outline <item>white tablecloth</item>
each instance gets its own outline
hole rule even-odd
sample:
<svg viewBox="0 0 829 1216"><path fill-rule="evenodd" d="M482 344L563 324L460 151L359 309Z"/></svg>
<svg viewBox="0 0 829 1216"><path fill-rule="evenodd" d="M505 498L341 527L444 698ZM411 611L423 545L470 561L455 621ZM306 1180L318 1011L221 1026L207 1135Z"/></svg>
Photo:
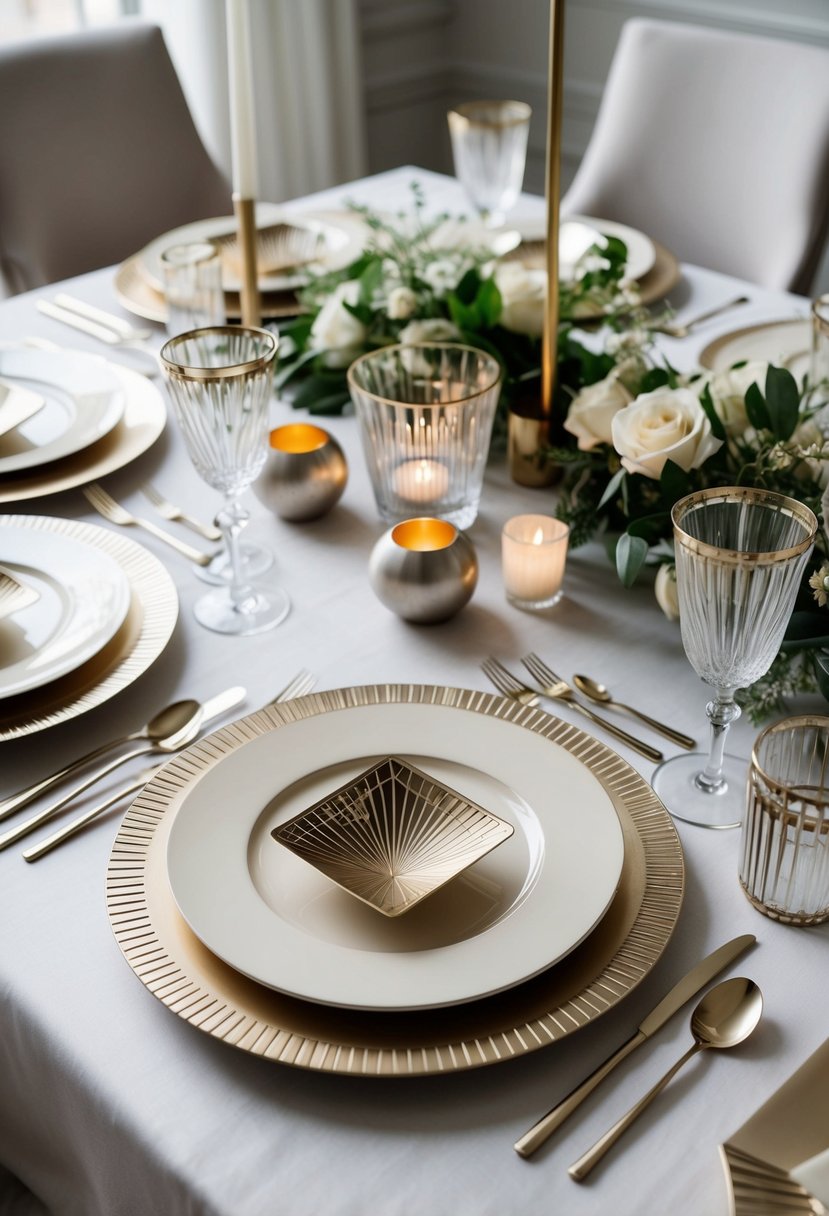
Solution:
<svg viewBox="0 0 829 1216"><path fill-rule="evenodd" d="M715 833L678 823L687 863L687 895L675 937L652 975L612 1013L563 1042L516 1061L450 1077L383 1081L330 1077L266 1063L205 1037L167 1011L137 980L120 956L106 917L103 879L116 824L109 819L32 868L13 849L1 855L0 1022L0 1161L53 1212L62 1216L148 1216L153 1213L211 1216L361 1216L370 1209L388 1216L488 1216L610 1212L618 1216L663 1212L725 1216L728 1204L716 1148L827 1036L827 930L784 928L754 913L737 885L737 832ZM278 576L294 601L291 616L274 632L248 639L222 638L195 625L190 606L203 589L183 560L140 536L173 570L181 597L181 618L170 646L150 671L121 696L75 721L0 749L0 781L6 793L120 731L137 728L159 706L182 696L205 697L234 682L247 685L250 708L265 701L304 664L317 672L320 688L380 681L411 681L488 689L478 663L490 652L512 661L534 648L567 674L581 670L602 679L619 696L703 739L706 690L686 664L677 629L660 614L647 585L624 591L598 545L571 553L563 602L543 615L524 614L505 603L499 565L499 533L504 520L518 512L551 510L550 492L515 487L497 461L489 471L480 515L470 532L481 560L480 582L472 604L450 624L425 629L404 624L375 601L365 573L370 549L380 531L353 417L325 421L346 450L352 475L340 507L318 522L294 526L272 518L251 494L251 538L274 547ZM621 1042L674 981L709 950L743 931L756 933L760 944L733 972L754 976L765 993L766 1015L758 1033L739 1050L695 1061L649 1111L584 1187L569 1180L565 1169L691 1042L685 1013L629 1059L532 1162L521 1161L510 1147L519 1134ZM754 321L807 314L807 302L689 267L671 297L682 318L746 290L752 304L665 350L679 367L689 366L714 333ZM177 501L209 518L216 501L195 474L172 423L151 451L107 482L116 497L138 505L138 486L148 478ZM435 208L463 209L463 198L452 180L406 168L304 201L332 207L351 197L384 208L406 207L408 180L421 179ZM33 293L0 304L2 339L34 335L98 352L98 344L38 315ZM100 521L77 491L20 505L18 511ZM105 270L71 281L73 294L113 308L112 273ZM730 750L747 757L755 729L743 719L733 730ZM4 1213L34 1202L10 1183ZM542 201L524 197L515 218L540 215ZM646 775L648 763L624 753Z"/></svg>

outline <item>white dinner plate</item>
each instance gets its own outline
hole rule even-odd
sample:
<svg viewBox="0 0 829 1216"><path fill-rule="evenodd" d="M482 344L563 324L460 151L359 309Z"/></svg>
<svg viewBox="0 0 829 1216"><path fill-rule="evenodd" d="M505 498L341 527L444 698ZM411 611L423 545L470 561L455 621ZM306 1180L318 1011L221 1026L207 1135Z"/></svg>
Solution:
<svg viewBox="0 0 829 1216"><path fill-rule="evenodd" d="M807 317L761 323L741 328L721 335L708 344L701 353L699 359L701 366L716 372L727 370L738 362L763 361L787 368L800 384L810 369L812 331L810 321Z"/></svg>
<svg viewBox="0 0 829 1216"><path fill-rule="evenodd" d="M0 436L0 476L35 468L74 454L90 446L111 432L121 419L125 408L125 394L118 379L100 358L76 352L17 347L0 350L0 377L44 397L44 406L13 431Z"/></svg>
<svg viewBox="0 0 829 1216"><path fill-rule="evenodd" d="M360 217L341 211L289 211L284 206L270 203L257 203L256 208L257 229L281 223L301 224L318 232L322 240L322 252L312 265L313 269L331 271L343 268L358 257L364 245L368 231ZM164 276L161 254L175 244L208 241L236 232L236 219L230 215L197 221L165 233L148 244L139 255L141 271L156 290L164 291ZM292 273L259 274L258 282L259 291L285 291L300 287L309 280L308 268ZM241 291L241 282L227 266L223 266L223 287L225 291Z"/></svg>
<svg viewBox="0 0 829 1216"><path fill-rule="evenodd" d="M559 236L560 278L567 280L574 277L576 262L596 240L601 244L601 234L622 239L627 247L627 260L624 278L628 281L639 281L655 266L657 255L655 244L643 233L622 223L578 215L561 217ZM526 243L543 242L546 238L546 229L542 223L536 226L521 224L522 239Z"/></svg>
<svg viewBox="0 0 829 1216"><path fill-rule="evenodd" d="M172 825L167 855L169 881L176 904L193 931L212 952L239 971L268 987L311 1001L357 1009L410 1010L467 1002L502 991L539 973L574 949L600 920L615 894L623 864L623 834L610 797L583 762L553 742L510 722L445 705L396 703L356 706L325 712L273 729L234 750L186 791ZM271 838L271 831L384 756L397 754L509 822L516 829L510 839L405 916L389 920L351 896Z"/></svg>
<svg viewBox="0 0 829 1216"><path fill-rule="evenodd" d="M15 527L13 519L0 533L0 561L21 583L39 593L35 601L0 623L0 698L10 697L42 686L76 669L96 654L111 640L124 622L130 603L129 582L122 568L112 557L91 545L69 537Z"/></svg>

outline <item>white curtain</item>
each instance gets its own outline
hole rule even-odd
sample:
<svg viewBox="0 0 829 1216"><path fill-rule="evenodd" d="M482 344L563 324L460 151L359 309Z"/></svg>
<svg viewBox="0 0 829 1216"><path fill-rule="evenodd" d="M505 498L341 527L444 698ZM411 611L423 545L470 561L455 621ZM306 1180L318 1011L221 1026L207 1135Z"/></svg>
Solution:
<svg viewBox="0 0 829 1216"><path fill-rule="evenodd" d="M365 125L356 0L249 0L261 200L280 202L366 174ZM224 0L141 0L141 15L161 25L198 128L212 156L230 178L231 170Z"/></svg>

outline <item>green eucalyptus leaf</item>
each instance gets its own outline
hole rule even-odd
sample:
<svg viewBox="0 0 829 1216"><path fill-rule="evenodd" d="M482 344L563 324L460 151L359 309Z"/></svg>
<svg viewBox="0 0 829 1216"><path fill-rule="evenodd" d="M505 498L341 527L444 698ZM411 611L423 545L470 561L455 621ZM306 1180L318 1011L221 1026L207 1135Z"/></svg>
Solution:
<svg viewBox="0 0 829 1216"><path fill-rule="evenodd" d="M665 368L659 367L650 368L643 378L640 387L640 394L654 391L669 384L670 378L670 374Z"/></svg>
<svg viewBox="0 0 829 1216"><path fill-rule="evenodd" d="M617 573L624 587L631 587L647 558L648 548L648 543L642 538L626 532L619 538L616 548L615 556Z"/></svg>
<svg viewBox="0 0 829 1216"><path fill-rule="evenodd" d="M670 528L670 514L666 512L658 512L634 520L628 525L627 534L633 537L643 539L649 546L656 543L663 537L666 530Z"/></svg>
<svg viewBox="0 0 829 1216"><path fill-rule="evenodd" d="M752 425L758 430L771 430L771 422L763 393L756 383L752 383L746 392L744 397L747 415Z"/></svg>
<svg viewBox="0 0 829 1216"><path fill-rule="evenodd" d="M793 375L787 369L769 365L767 372L765 388L765 397L771 430L777 438L784 441L790 438L799 423L800 393Z"/></svg>
<svg viewBox="0 0 829 1216"><path fill-rule="evenodd" d="M626 474L625 468L620 468L612 477L607 484L601 497L597 505L597 509L601 508L614 497L619 489Z"/></svg>
<svg viewBox="0 0 829 1216"><path fill-rule="evenodd" d="M788 623L781 648L784 652L803 649L824 649L829 647L829 613L825 612L799 610L793 613Z"/></svg>
<svg viewBox="0 0 829 1216"><path fill-rule="evenodd" d="M699 397L701 405L709 420L713 436L722 441L726 441L726 433L725 428L721 419L717 413L714 405L709 386L706 384L701 392Z"/></svg>
<svg viewBox="0 0 829 1216"><path fill-rule="evenodd" d="M660 490L664 501L671 506L681 498L690 492L691 482L690 475L669 459L663 468L660 478Z"/></svg>
<svg viewBox="0 0 829 1216"><path fill-rule="evenodd" d="M496 325L501 315L502 307L502 296L493 278L488 278L482 282L476 298L476 304L482 325L486 328L491 328Z"/></svg>

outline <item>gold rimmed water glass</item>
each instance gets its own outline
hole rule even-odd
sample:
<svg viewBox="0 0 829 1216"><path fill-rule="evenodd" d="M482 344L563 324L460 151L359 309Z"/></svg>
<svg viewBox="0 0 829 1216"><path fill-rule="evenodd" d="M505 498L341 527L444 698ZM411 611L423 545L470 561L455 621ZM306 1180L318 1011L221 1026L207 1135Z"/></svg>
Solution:
<svg viewBox="0 0 829 1216"><path fill-rule="evenodd" d="M507 214L515 204L521 191L525 168L531 109L526 103L512 100L470 102L460 105L447 114L456 176L488 227L497 228L503 224Z"/></svg>
<svg viewBox="0 0 829 1216"><path fill-rule="evenodd" d="M682 643L692 667L715 691L707 707L710 730L710 754L692 753L666 761L655 772L653 787L675 818L709 828L738 827L743 816L747 762L724 753L728 727L741 714L734 695L764 675L777 655L816 535L817 521L812 511L794 499L760 489L729 487L699 491L680 500L672 509Z"/></svg>
<svg viewBox="0 0 829 1216"><path fill-rule="evenodd" d="M238 499L259 474L267 457L268 427L277 339L264 329L220 326L193 330L170 339L161 350L161 359L178 421L191 460L205 483L224 494L224 503L216 517L230 560L232 575L230 582L207 593L193 606L196 619L207 628L223 633L241 635L262 632L279 624L289 612L290 603L284 590L273 588L266 590L245 579L240 548L240 535L250 516Z"/></svg>

